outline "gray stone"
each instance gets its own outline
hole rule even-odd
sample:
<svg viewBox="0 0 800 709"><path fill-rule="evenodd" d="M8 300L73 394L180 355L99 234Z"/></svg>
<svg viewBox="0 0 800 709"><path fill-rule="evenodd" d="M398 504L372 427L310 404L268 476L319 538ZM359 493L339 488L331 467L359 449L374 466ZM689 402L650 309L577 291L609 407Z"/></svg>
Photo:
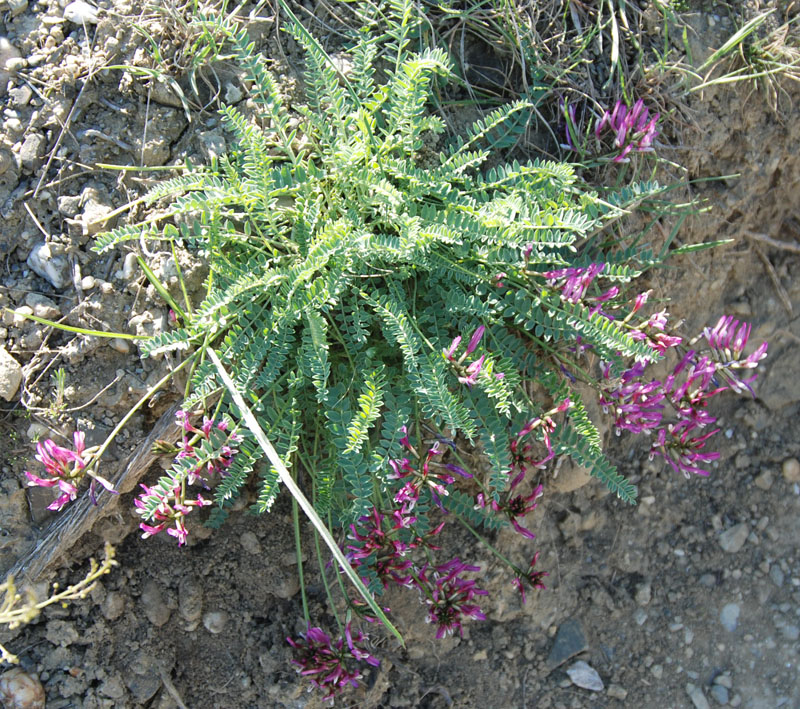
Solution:
<svg viewBox="0 0 800 709"><path fill-rule="evenodd" d="M615 684L611 684L608 688L607 693L608 696L615 699L624 700L627 698L628 693L626 689L619 685Z"/></svg>
<svg viewBox="0 0 800 709"><path fill-rule="evenodd" d="M68 260L63 252L63 248L58 245L41 242L33 247L27 259L27 264L36 274L50 282L55 289L62 289L70 283L70 268Z"/></svg>
<svg viewBox="0 0 800 709"><path fill-rule="evenodd" d="M240 543L243 549L248 553L253 555L257 555L261 554L262 550L258 537L251 531L245 531L240 538Z"/></svg>
<svg viewBox="0 0 800 709"><path fill-rule="evenodd" d="M4 348L0 347L0 396L7 401L11 401L16 394L22 381L22 367Z"/></svg>
<svg viewBox="0 0 800 709"><path fill-rule="evenodd" d="M797 641L800 636L800 629L797 625L791 624L787 624L781 628L781 632L785 638L791 641Z"/></svg>
<svg viewBox="0 0 800 709"><path fill-rule="evenodd" d="M43 318L53 320L58 318L61 314L59 308L52 300L41 294L37 293L30 293L25 297L25 302L32 310L34 315Z"/></svg>
<svg viewBox="0 0 800 709"><path fill-rule="evenodd" d="M638 586L635 593L635 599L638 605L645 606L650 603L652 596L652 590L651 583L647 581Z"/></svg>
<svg viewBox="0 0 800 709"><path fill-rule="evenodd" d="M686 691L693 704L696 709L710 709L710 706L701 688L687 682Z"/></svg>
<svg viewBox="0 0 800 709"><path fill-rule="evenodd" d="M570 619L561 624L556 635L554 643L547 659L547 665L550 670L555 669L572 657L588 649L588 644L580 624L576 619Z"/></svg>
<svg viewBox="0 0 800 709"><path fill-rule="evenodd" d="M745 543L749 534L749 529L747 524L742 522L724 531L719 537L719 543L722 549L728 553L736 553L741 550Z"/></svg>
<svg viewBox="0 0 800 709"><path fill-rule="evenodd" d="M716 684L711 687L710 692L711 696L715 699L716 702L722 705L726 705L728 703L729 697L728 689L721 685Z"/></svg>
<svg viewBox="0 0 800 709"><path fill-rule="evenodd" d="M16 162L13 157L8 151L4 150L0 150L0 176L6 173L13 168L16 172ZM0 71L0 76L2 73Z"/></svg>
<svg viewBox="0 0 800 709"><path fill-rule="evenodd" d="M730 690L733 686L733 682L731 676L728 674L721 674L714 678L714 684L722 686Z"/></svg>
<svg viewBox="0 0 800 709"><path fill-rule="evenodd" d="M16 108L24 108L30 101L32 97L32 91L29 86L25 85L24 85L10 89L8 93L12 104Z"/></svg>
<svg viewBox="0 0 800 709"><path fill-rule="evenodd" d="M108 230L113 227L113 219L109 218L114 208L109 204L103 201L101 197L91 196L85 200L82 214L80 218L84 236L92 236L102 231Z"/></svg>
<svg viewBox="0 0 800 709"><path fill-rule="evenodd" d="M179 587L179 604L178 608L180 616L189 623L196 624L200 619L202 615L203 603L203 590L202 586L196 577L188 575L182 578Z"/></svg>
<svg viewBox="0 0 800 709"><path fill-rule="evenodd" d="M112 621L118 619L124 611L125 607L125 596L121 593L117 591L110 591L102 602L100 609L104 618Z"/></svg>
<svg viewBox="0 0 800 709"><path fill-rule="evenodd" d="M573 684L584 689L595 691L601 691L605 688L602 680L596 670L583 661L578 661L568 668L567 672Z"/></svg>
<svg viewBox="0 0 800 709"><path fill-rule="evenodd" d="M160 627L164 625L168 622L171 612L166 603L160 587L156 582L151 580L146 585L141 596L141 601L144 608L144 613L148 620L156 627Z"/></svg>
<svg viewBox="0 0 800 709"><path fill-rule="evenodd" d="M20 148L19 157L20 164L23 169L28 171L33 172L41 166L43 157L47 143L45 136L39 133L30 133L25 139Z"/></svg>
<svg viewBox="0 0 800 709"><path fill-rule="evenodd" d="M211 634L218 634L222 632L228 624L229 618L229 614L225 611L213 611L206 613L203 617L203 625Z"/></svg>
<svg viewBox="0 0 800 709"><path fill-rule="evenodd" d="M200 151L204 156L207 162L211 162L213 159L217 159L225 155L227 151L227 147L224 137L218 133L209 131L207 132L201 132L197 134Z"/></svg>
<svg viewBox="0 0 800 709"><path fill-rule="evenodd" d="M767 470L756 477L754 481L754 484L761 489L766 491L770 489L773 483L773 476L771 471Z"/></svg>
<svg viewBox="0 0 800 709"><path fill-rule="evenodd" d="M733 632L737 627L740 614L740 607L734 603L729 603L724 606L720 614L720 621L724 628L730 632Z"/></svg>
<svg viewBox="0 0 800 709"><path fill-rule="evenodd" d="M776 586L780 588L783 584L785 578L784 573L777 563L774 563L770 568L769 572L769 576L772 581Z"/></svg>
<svg viewBox="0 0 800 709"><path fill-rule="evenodd" d="M71 218L77 216L81 207L81 196L77 195L64 195L57 198L58 211L63 215Z"/></svg>
<svg viewBox="0 0 800 709"><path fill-rule="evenodd" d="M127 676L125 681L130 692L138 705L145 705L158 691L161 688L162 682L156 668L151 674L141 675L134 674Z"/></svg>

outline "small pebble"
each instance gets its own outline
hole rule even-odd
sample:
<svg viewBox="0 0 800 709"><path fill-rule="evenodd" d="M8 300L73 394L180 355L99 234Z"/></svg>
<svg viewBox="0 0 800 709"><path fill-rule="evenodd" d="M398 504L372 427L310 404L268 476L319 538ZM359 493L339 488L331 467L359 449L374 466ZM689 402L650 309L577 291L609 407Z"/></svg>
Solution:
<svg viewBox="0 0 800 709"><path fill-rule="evenodd" d="M37 676L27 673L18 666L4 673L0 679L0 699L5 709L44 709L46 699L43 687Z"/></svg>
<svg viewBox="0 0 800 709"><path fill-rule="evenodd" d="M770 568L769 573L770 578L775 585L780 588L783 584L785 579L784 573L780 567L776 564L772 564Z"/></svg>
<svg viewBox="0 0 800 709"><path fill-rule="evenodd" d="M203 625L211 634L220 634L225 628L229 619L229 614L224 611L212 611L207 613L203 617Z"/></svg>
<svg viewBox="0 0 800 709"><path fill-rule="evenodd" d="M7 0L7 4L9 9L9 13L12 18L16 17L26 10L28 5L28 0Z"/></svg>
<svg viewBox="0 0 800 709"><path fill-rule="evenodd" d="M721 685L715 684L711 687L710 692L711 696L715 699L715 701L722 705L727 705L729 698L728 689Z"/></svg>
<svg viewBox="0 0 800 709"><path fill-rule="evenodd" d="M89 275L82 278L81 283L81 288L84 290L90 290L94 288L97 283L96 279L93 276Z"/></svg>
<svg viewBox="0 0 800 709"><path fill-rule="evenodd" d="M728 553L736 553L741 550L747 540L749 533L749 529L747 523L742 522L724 531L719 537L719 543L722 549Z"/></svg>
<svg viewBox="0 0 800 709"><path fill-rule="evenodd" d="M714 678L714 684L722 686L730 690L733 686L733 682L731 676L728 674L721 674Z"/></svg>
<svg viewBox="0 0 800 709"><path fill-rule="evenodd" d="M615 684L611 684L608 688L607 692L608 696L612 698L621 700L625 700L628 694L627 690L619 685Z"/></svg>
<svg viewBox="0 0 800 709"><path fill-rule="evenodd" d="M800 482L800 461L796 458L789 458L782 463L782 474L787 483L795 483Z"/></svg>
<svg viewBox="0 0 800 709"><path fill-rule="evenodd" d="M197 623L200 619L202 615L203 601L203 588L197 578L193 576L188 575L183 577L180 583L179 588L178 608L180 616L189 623Z"/></svg>
<svg viewBox="0 0 800 709"><path fill-rule="evenodd" d="M729 603L724 606L720 614L720 621L724 628L730 632L732 632L737 628L740 611L740 607L734 603Z"/></svg>
<svg viewBox="0 0 800 709"><path fill-rule="evenodd" d="M91 5L81 0L76 0L67 5L64 9L63 14L64 19L77 25L88 24L97 24L98 20L97 9Z"/></svg>
<svg viewBox="0 0 800 709"><path fill-rule="evenodd" d="M800 628L796 625L791 624L787 624L780 629L782 633L785 638L791 641L797 641L800 636Z"/></svg>
<svg viewBox="0 0 800 709"><path fill-rule="evenodd" d="M112 338L109 343L109 346L116 351L122 354L128 354L130 351L130 345L128 340L123 338Z"/></svg>
<svg viewBox="0 0 800 709"><path fill-rule="evenodd" d="M167 605L160 587L156 582L151 580L147 584L144 589L141 597L141 601L144 607L144 613L148 620L156 627L160 627L166 624L172 612Z"/></svg>
<svg viewBox="0 0 800 709"><path fill-rule="evenodd" d="M694 705L695 709L710 709L710 706L701 688L691 683L687 683L686 688L686 692Z"/></svg>
<svg viewBox="0 0 800 709"><path fill-rule="evenodd" d="M602 680L596 670L583 661L577 661L566 671L574 685L592 691L601 691L605 688Z"/></svg>
<svg viewBox="0 0 800 709"><path fill-rule="evenodd" d="M251 531L245 531L240 538L240 543L243 549L248 553L252 555L257 555L261 553L262 549L258 537Z"/></svg>
<svg viewBox="0 0 800 709"><path fill-rule="evenodd" d="M125 280L131 280L137 272L138 263L135 252L129 252L125 257L122 270L122 278Z"/></svg>
<svg viewBox="0 0 800 709"><path fill-rule="evenodd" d="M652 596L652 587L650 582L644 582L637 587L635 594L635 600L638 605L642 606L646 606L650 603Z"/></svg>
<svg viewBox="0 0 800 709"><path fill-rule="evenodd" d="M0 396L7 401L11 401L15 396L18 390L22 380L22 367L5 348L0 347Z"/></svg>
<svg viewBox="0 0 800 709"><path fill-rule="evenodd" d="M765 471L756 477L754 481L755 485L759 488L766 491L770 489L773 483L773 474L769 471Z"/></svg>

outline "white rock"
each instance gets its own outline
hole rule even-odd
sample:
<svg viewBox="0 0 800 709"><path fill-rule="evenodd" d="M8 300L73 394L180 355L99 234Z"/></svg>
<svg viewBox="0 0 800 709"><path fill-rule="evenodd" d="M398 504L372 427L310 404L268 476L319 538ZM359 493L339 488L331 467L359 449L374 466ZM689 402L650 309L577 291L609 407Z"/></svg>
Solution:
<svg viewBox="0 0 800 709"><path fill-rule="evenodd" d="M131 280L137 272L138 261L134 252L129 252L125 257L122 270L122 278L125 280Z"/></svg>
<svg viewBox="0 0 800 709"><path fill-rule="evenodd" d="M583 661L578 661L566 670L572 683L579 687L593 691L601 691L605 688L602 680L596 670Z"/></svg>
<svg viewBox="0 0 800 709"><path fill-rule="evenodd" d="M211 634L218 634L222 632L228 623L229 615L226 611L212 611L207 613L203 617L203 625Z"/></svg>
<svg viewBox="0 0 800 709"><path fill-rule="evenodd" d="M33 247L27 259L28 266L38 275L47 280L57 289L62 289L68 285L70 281L69 275L70 271L69 263L63 252L63 248L57 245L42 242Z"/></svg>
<svg viewBox="0 0 800 709"><path fill-rule="evenodd" d="M5 348L0 347L0 394L6 401L10 401L16 394L22 381L22 368L16 360L7 352Z"/></svg>
<svg viewBox="0 0 800 709"><path fill-rule="evenodd" d="M63 14L64 19L75 24L97 24L98 20L98 9L82 0L76 0L67 5L64 9Z"/></svg>
<svg viewBox="0 0 800 709"><path fill-rule="evenodd" d="M4 673L0 679L0 700L6 709L44 709L46 699L44 690L37 676L29 674L20 668L16 667Z"/></svg>

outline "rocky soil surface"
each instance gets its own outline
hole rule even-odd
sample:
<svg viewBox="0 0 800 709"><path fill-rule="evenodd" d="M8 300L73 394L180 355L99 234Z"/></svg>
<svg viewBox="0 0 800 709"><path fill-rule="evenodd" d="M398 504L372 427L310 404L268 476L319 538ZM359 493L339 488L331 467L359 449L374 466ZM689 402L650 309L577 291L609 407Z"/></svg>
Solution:
<svg viewBox="0 0 800 709"><path fill-rule="evenodd" d="M627 508L594 482L572 491L567 469L546 484L545 498L529 520L549 587L522 604L506 573L469 537L452 534L443 542L482 567L480 584L491 592L486 622L469 624L462 638L436 640L413 593L388 597L409 650L384 637L375 649L383 664L367 675L364 686L336 704L357 707L745 707L755 709L800 706L800 359L796 355L800 326L793 310L800 308L800 166L797 88L783 86L777 111L748 84L718 86L687 98L673 159L689 168L689 177L740 176L695 184L694 194L712 208L687 220L677 238L684 243L731 237L733 245L687 257L651 277L656 293L674 298L669 310L694 333L726 312L754 323L752 340L771 342L755 398L725 398L715 403L723 434L712 477L685 480L646 458L646 447L628 438L609 441L622 472L639 485L640 505ZM132 253L121 250L100 257L90 250L94 236L117 222L126 203L135 217L144 213L136 200L164 172L97 169L96 164L154 167L208 159L225 149L225 137L213 112L214 101L247 101L237 69L223 66L195 94L186 80L180 97L174 86L113 65L150 66L145 31L181 77L191 65L179 7L149 10L127 0L102 1L97 12L80 2L4 0L0 60L0 308L0 490L0 570L8 569L35 545L52 521L49 492L23 487L35 439L86 431L89 446L101 441L142 394L175 364L168 359L141 359L130 341L73 335L26 319L30 315L97 330L153 335L168 326L168 312L146 281ZM47 609L37 621L0 637L20 657L23 670L39 676L50 708L319 707L292 670L285 636L303 630L288 503L284 498L268 516L234 515L219 533L193 527L191 546L178 550L171 538L140 540L128 493L113 514L82 539L56 576L60 582L77 580L104 537L117 543L120 565L84 601ZM134 416L108 453L109 469L131 452L179 395L179 384ZM689 37L695 59L701 59L725 37L727 17L696 11ZM169 285L177 283L174 255L141 245L154 272ZM267 17L254 21L251 32L274 58L284 56ZM191 293L202 285L204 265L185 252L179 256ZM324 614L325 592L312 573L309 588L312 613ZM495 543L504 552L531 556L514 535L500 534ZM59 395L53 376L61 368L65 384Z"/></svg>

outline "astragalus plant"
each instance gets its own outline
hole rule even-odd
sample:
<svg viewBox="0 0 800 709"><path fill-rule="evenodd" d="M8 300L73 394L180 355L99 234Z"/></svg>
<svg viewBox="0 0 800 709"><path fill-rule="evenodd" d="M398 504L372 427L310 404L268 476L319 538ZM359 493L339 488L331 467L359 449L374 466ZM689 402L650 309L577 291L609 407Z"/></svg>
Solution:
<svg viewBox="0 0 800 709"><path fill-rule="evenodd" d="M228 42L249 83L256 115L226 106L221 116L234 141L226 156L153 188L147 201L173 200L166 217L118 229L99 237L97 251L144 239L178 243L206 258L209 271L203 302L174 306L176 328L142 343L145 354L178 351L194 358L190 392L179 419L184 435L171 470L144 491L136 504L146 537L166 529L183 544L189 534L183 519L194 509L213 505L209 523L218 526L253 474L260 477L255 511L269 511L289 471L346 556L346 565L378 596L392 583L416 588L439 637L461 629L462 620L484 618L478 603L486 593L470 575L479 568L459 559L435 561L442 524L455 519L476 535L508 525L531 539L523 518L535 507L555 458L569 455L624 501L634 502L637 490L609 462L582 397L596 395L621 430L655 433L653 449L679 470L701 472L710 416L695 415L720 388L718 370L755 365L765 351L739 361L744 342L732 322L709 332L710 354L685 349L670 381L648 383L646 367L682 345L680 338L666 333L667 314L648 310L646 294L627 285L659 259L616 229L626 213L661 191L655 183L639 183L601 195L584 185L569 164L542 159L498 165L498 157L525 128L534 107L522 100L488 112L457 138L451 138L435 101L453 71L442 48L413 49L422 34L415 4L401 0L384 5L359 5L364 28L347 48L349 70L344 74L289 11L289 28L305 52L305 106L285 105L277 82L243 30L221 19L199 18ZM338 641L310 622L302 637L291 640L300 670L330 695L357 681L360 661L376 664L352 618L377 612L357 597L339 623ZM521 590L544 587L533 550L520 564L493 550L512 569L511 581ZM265 465L256 429L264 433L281 457Z"/></svg>

